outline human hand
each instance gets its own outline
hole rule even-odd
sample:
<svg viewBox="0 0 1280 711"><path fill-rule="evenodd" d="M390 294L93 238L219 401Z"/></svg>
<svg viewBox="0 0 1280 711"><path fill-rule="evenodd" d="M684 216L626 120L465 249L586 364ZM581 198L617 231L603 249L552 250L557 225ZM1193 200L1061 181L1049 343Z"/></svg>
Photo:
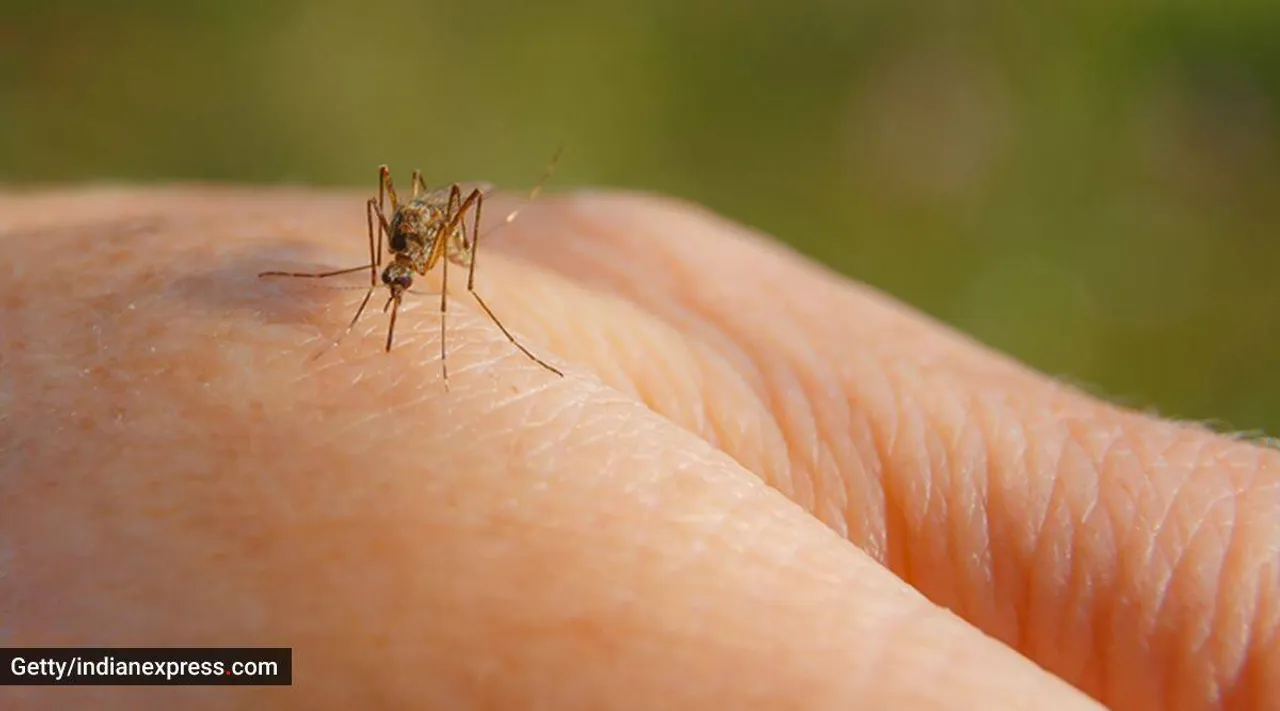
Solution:
<svg viewBox="0 0 1280 711"><path fill-rule="evenodd" d="M314 350L343 328L361 294L294 280L257 280L261 269L354 266L365 254L359 195L190 188L2 196L0 312L0 644L12 646L293 646L293 688L8 688L0 696L35 708L220 709L589 708L1097 709L1072 683L1116 709L1266 709L1280 705L1280 453L1110 407L999 357L909 310L696 210L651 198L585 194L540 203L480 246L477 289L531 349L567 370L563 380L527 360L456 290L450 302L450 393L440 387L436 300L418 297L399 318L396 349L384 354L385 317L367 317L341 345L312 362Z"/></svg>

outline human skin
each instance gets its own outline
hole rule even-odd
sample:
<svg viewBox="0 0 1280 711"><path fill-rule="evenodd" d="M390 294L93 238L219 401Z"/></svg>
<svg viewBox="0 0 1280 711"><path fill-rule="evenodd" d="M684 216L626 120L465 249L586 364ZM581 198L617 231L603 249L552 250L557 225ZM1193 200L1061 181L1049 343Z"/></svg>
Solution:
<svg viewBox="0 0 1280 711"><path fill-rule="evenodd" d="M292 688L3 688L0 707L132 709L706 708L1078 709L1172 709L1275 709L1280 702L1280 452L1115 408L1033 372L872 291L825 271L772 242L686 205L647 196L580 194L541 201L480 245L477 288L526 345L566 371L561 379L521 356L468 299L461 269L450 272L449 392L439 378L438 280L424 279L400 316L395 349L383 353L386 319L375 308L339 346L310 359L351 318L363 278L258 280L260 270L351 267L367 255L361 193L190 187L17 193L0 196L0 638L4 646L293 646Z"/></svg>

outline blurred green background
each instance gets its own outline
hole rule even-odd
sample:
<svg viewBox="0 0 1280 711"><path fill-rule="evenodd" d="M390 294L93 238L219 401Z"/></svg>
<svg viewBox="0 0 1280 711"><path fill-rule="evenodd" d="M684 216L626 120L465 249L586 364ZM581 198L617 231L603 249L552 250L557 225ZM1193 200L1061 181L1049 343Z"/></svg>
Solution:
<svg viewBox="0 0 1280 711"><path fill-rule="evenodd" d="M438 2L431 0L274 0L69 2L0 0L0 182L203 179L373 186L374 166L387 161L399 174L421 166L432 183L485 178L513 188L532 184L557 146L566 148L553 188L593 185L639 188L680 195L779 236L845 273L873 284L1046 371L1126 403L1235 430L1280 432L1280 39L1280 3L1273 0L1082 0L1072 3L967 2L656 0Z"/></svg>

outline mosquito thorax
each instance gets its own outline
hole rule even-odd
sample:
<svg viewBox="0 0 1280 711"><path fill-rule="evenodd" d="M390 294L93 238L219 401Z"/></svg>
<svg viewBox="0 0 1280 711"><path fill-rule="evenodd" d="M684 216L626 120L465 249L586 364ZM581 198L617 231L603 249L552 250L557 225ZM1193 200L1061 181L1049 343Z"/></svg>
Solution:
<svg viewBox="0 0 1280 711"><path fill-rule="evenodd" d="M425 250L433 240L441 218L436 209L417 201L402 205L397 209L390 222L389 249L394 253Z"/></svg>

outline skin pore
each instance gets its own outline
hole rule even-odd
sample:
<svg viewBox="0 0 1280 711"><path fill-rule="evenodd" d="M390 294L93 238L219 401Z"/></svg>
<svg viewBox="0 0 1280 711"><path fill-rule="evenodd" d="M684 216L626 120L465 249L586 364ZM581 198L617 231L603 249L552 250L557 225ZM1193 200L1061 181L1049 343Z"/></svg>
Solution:
<svg viewBox="0 0 1280 711"><path fill-rule="evenodd" d="M567 373L558 379L513 349L451 276L448 395L439 383L438 274L417 281L400 314L393 352L383 353L386 315L369 313L337 349L314 362L307 359L348 322L368 275L323 284L257 280L260 270L354 267L366 255L361 195L345 192L188 188L0 194L0 644L7 646L293 646L292 688L3 688L0 707L117 709L709 708L1088 709L1196 709L1266 709L1280 701L1280 452L1119 409L1058 384L892 301L694 207L642 195L582 194L543 201L481 244L476 287L523 343Z"/></svg>

